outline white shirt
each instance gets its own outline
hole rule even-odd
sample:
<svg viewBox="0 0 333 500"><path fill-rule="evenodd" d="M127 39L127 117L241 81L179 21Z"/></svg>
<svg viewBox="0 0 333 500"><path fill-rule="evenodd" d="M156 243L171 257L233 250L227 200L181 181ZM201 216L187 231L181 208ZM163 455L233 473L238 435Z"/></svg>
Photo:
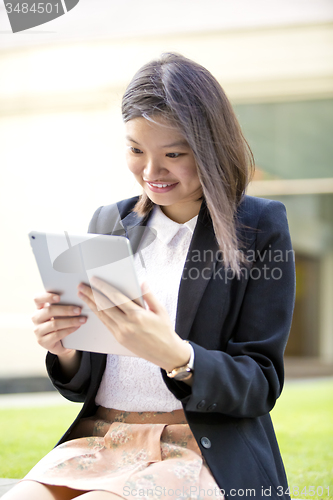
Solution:
<svg viewBox="0 0 333 500"><path fill-rule="evenodd" d="M140 282L146 281L155 297L164 305L175 329L178 295L181 277L190 243L198 217L196 216L184 224L179 224L167 217L156 204L146 226L157 230L157 236L153 242L145 248L145 236L143 236L134 259L136 271ZM180 401L167 389L158 366L141 358L129 356L108 355L105 371L95 399L96 405L127 411L171 411L182 408Z"/></svg>

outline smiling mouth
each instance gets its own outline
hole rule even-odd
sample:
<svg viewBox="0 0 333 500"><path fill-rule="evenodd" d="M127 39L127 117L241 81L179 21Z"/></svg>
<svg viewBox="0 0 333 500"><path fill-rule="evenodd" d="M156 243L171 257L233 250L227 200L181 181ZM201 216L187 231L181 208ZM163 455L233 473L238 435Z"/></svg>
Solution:
<svg viewBox="0 0 333 500"><path fill-rule="evenodd" d="M150 182L146 180L144 180L148 187L152 192L158 193L164 193L168 192L176 187L179 183L180 182L172 183L164 182L157 183L159 182Z"/></svg>
<svg viewBox="0 0 333 500"><path fill-rule="evenodd" d="M171 186L177 184L175 183L154 183L146 181L148 184L153 186L154 187L159 188L163 188Z"/></svg>

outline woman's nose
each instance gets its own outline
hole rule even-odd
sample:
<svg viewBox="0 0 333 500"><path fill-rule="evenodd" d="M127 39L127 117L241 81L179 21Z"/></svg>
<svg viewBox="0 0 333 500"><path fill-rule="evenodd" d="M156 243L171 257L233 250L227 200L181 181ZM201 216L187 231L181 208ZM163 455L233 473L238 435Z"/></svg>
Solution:
<svg viewBox="0 0 333 500"><path fill-rule="evenodd" d="M162 175L160 174L164 174L169 171L157 160L151 159L149 160L148 160L145 166L143 174L144 174L144 178L151 180L156 180Z"/></svg>

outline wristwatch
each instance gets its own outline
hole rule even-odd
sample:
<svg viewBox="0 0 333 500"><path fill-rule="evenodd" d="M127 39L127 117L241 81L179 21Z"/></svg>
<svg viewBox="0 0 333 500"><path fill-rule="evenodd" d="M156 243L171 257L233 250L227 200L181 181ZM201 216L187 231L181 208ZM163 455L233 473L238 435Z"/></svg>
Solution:
<svg viewBox="0 0 333 500"><path fill-rule="evenodd" d="M191 349L191 353L189 362L186 365L176 368L169 372L168 371L166 372L168 377L170 378L174 378L175 380L184 381L189 379L192 375L194 367L194 350L191 344L186 340L183 341L188 343Z"/></svg>

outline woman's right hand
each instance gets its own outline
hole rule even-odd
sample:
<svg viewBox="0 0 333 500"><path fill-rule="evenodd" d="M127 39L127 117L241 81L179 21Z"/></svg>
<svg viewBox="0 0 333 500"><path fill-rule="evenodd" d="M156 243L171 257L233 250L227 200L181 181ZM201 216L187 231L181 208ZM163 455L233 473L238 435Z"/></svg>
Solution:
<svg viewBox="0 0 333 500"><path fill-rule="evenodd" d="M81 316L81 308L76 306L64 305L59 305L60 296L53 293L45 293L34 298L37 309L36 313L33 315L32 320L35 326L34 332L36 336L38 344L53 354L57 355L64 372L69 375L74 372L77 366L79 355L77 351L64 348L61 341L67 336L75 331L86 322L86 317Z"/></svg>

